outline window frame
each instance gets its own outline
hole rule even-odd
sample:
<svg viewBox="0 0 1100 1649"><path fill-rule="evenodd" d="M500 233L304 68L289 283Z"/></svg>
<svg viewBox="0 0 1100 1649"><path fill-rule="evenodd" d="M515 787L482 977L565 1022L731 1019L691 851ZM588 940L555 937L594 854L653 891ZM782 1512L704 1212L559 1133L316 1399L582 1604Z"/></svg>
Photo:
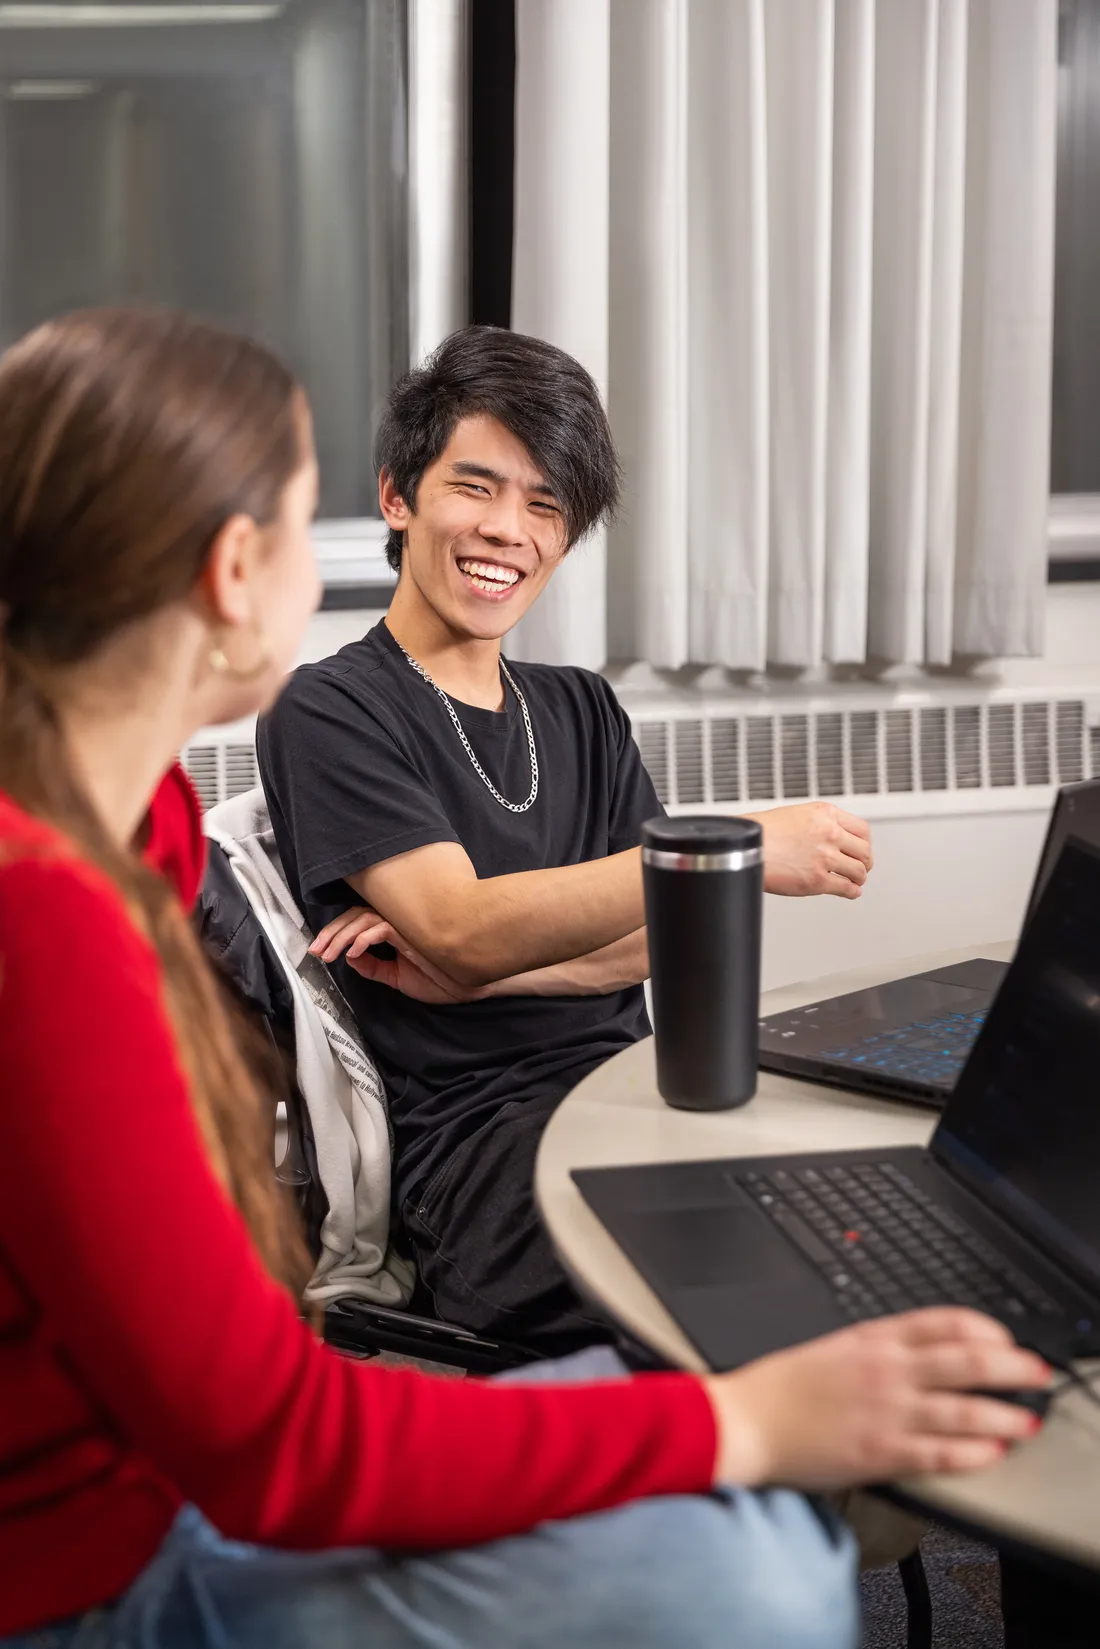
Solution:
<svg viewBox="0 0 1100 1649"><path fill-rule="evenodd" d="M1049 503L1048 530L1048 583L1100 581L1100 494L1064 494L1051 493Z"/></svg>

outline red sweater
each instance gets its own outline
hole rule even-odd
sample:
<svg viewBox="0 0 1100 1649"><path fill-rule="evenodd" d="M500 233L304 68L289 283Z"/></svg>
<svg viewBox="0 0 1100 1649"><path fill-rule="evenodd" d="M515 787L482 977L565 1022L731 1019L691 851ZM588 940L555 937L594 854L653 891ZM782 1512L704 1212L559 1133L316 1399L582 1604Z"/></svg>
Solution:
<svg viewBox="0 0 1100 1649"><path fill-rule="evenodd" d="M0 1638L119 1596L153 1555L183 1500L193 1501L229 1537L299 1548L361 1544L424 1548L478 1542L643 1495L705 1490L711 1483L716 1443L711 1409L698 1381L674 1374L584 1387L493 1386L359 1364L329 1352L303 1325L287 1295L263 1271L240 1217L208 1169L161 1002L156 958L129 921L115 889L58 836L0 798ZM202 873L197 806L182 776L172 774L154 800L148 852L191 901Z"/></svg>

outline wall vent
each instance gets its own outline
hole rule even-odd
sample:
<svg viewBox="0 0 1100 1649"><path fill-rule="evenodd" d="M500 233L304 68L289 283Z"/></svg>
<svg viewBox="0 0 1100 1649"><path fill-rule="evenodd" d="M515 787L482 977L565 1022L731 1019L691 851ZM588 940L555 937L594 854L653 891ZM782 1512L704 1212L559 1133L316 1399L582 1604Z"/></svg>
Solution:
<svg viewBox="0 0 1100 1649"><path fill-rule="evenodd" d="M948 702L929 703L929 693L887 694L870 686L809 703L773 696L766 701L745 695L708 698L622 692L644 763L664 804L674 808L732 807L822 798L1000 790L1068 783L1100 775L1100 697L1094 707L1088 695L1040 697L1033 690L995 689L982 698L966 698L956 685ZM259 783L252 721L202 732L183 752L184 763L206 808L250 789Z"/></svg>
<svg viewBox="0 0 1100 1649"><path fill-rule="evenodd" d="M244 793L260 783L254 740L247 741L238 734L232 742L215 737L195 741L185 748L182 758L184 766L194 785L204 809L208 809L223 801Z"/></svg>
<svg viewBox="0 0 1100 1649"><path fill-rule="evenodd" d="M663 713L637 702L628 706L644 762L664 805L673 807L789 801L834 797L981 790L1062 784L1100 775L1100 724L1091 724L1085 699L1013 699L1004 696L975 702L793 711L779 705L765 714L754 706L731 716L728 703L704 713L671 708Z"/></svg>

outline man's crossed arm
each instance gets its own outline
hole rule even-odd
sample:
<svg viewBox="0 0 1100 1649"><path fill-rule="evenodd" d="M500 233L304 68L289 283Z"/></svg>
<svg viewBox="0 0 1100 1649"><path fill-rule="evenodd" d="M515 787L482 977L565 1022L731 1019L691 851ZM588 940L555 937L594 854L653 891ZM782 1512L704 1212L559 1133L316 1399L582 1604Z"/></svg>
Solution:
<svg viewBox="0 0 1100 1649"><path fill-rule="evenodd" d="M501 994L602 994L642 980L648 975L640 849L580 864L479 879L465 850L455 843L438 843L397 856L346 878L369 908L352 908L319 934L312 950L329 963L345 952L350 965L362 974L427 1000L456 1001ZM873 862L868 825L830 803L811 803L772 810L757 816L764 829L765 890L790 895L830 894L858 898ZM397 962L384 962L368 952L384 938L398 950Z"/></svg>

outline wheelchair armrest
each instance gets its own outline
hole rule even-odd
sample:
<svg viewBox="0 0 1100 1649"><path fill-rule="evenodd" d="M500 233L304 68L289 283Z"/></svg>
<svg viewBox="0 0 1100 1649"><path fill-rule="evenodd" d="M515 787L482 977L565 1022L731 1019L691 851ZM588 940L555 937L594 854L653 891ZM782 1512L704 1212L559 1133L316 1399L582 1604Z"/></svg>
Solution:
<svg viewBox="0 0 1100 1649"><path fill-rule="evenodd" d="M383 1350L457 1367L472 1373L489 1374L537 1360L537 1354L525 1347L484 1339L469 1331L440 1320L367 1303L355 1297L345 1297L329 1303L325 1309L324 1339L336 1349L360 1355L374 1355Z"/></svg>

